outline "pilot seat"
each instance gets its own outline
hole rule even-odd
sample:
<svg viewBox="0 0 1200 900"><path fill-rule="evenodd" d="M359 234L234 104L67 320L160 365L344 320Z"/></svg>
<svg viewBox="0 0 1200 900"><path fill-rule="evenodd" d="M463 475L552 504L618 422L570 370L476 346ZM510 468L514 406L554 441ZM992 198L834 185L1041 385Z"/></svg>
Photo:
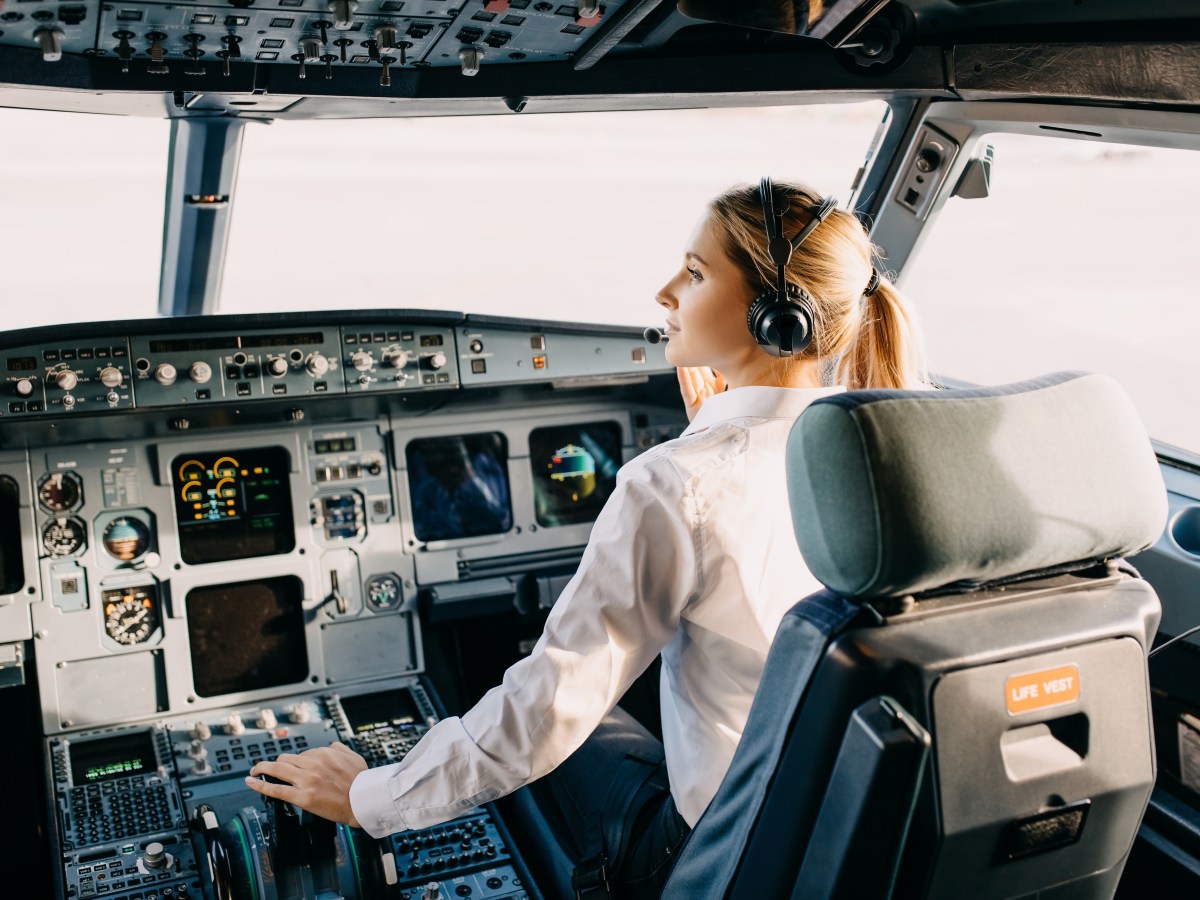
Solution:
<svg viewBox="0 0 1200 900"><path fill-rule="evenodd" d="M1124 558L1156 542L1166 520L1166 495L1153 450L1129 397L1107 376L1067 371L1003 387L938 391L855 391L824 398L804 411L788 440L787 478L797 540L809 567L827 590L797 601L778 628L740 745L720 789L685 844L662 895L670 900L795 898L1112 898L1150 796L1156 773L1146 660L1160 618L1159 598ZM539 807L537 791L526 787L510 799L547 897L604 896L603 887L575 891L568 843Z"/></svg>

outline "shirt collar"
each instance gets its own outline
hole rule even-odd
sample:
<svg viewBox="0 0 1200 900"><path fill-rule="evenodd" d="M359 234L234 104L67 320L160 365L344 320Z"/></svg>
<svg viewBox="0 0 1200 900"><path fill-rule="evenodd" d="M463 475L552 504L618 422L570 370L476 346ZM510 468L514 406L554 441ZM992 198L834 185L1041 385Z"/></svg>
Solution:
<svg viewBox="0 0 1200 900"><path fill-rule="evenodd" d="M688 435L730 420L744 418L796 418L806 407L817 399L845 391L844 386L836 386L817 388L786 388L754 385L731 389L708 398L682 435Z"/></svg>

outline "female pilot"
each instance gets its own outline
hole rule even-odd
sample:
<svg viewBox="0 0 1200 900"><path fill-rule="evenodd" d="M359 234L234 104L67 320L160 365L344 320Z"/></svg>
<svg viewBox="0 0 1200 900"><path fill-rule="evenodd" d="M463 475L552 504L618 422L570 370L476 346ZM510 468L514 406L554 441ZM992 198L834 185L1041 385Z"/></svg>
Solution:
<svg viewBox="0 0 1200 900"><path fill-rule="evenodd" d="M712 799L735 753L776 627L790 606L820 588L797 550L785 488L784 447L795 418L813 400L845 389L919 386L923 377L912 317L898 291L872 265L872 246L859 220L803 186L764 181L757 187L735 187L712 200L685 246L679 268L656 296L665 313L666 357L676 368L690 425L679 438L646 451L622 467L575 575L556 602L533 652L509 668L502 681L466 713L437 722L401 763L369 770L361 757L340 743L259 763L252 768L249 787L377 836L441 823L532 782L539 800L557 807L576 844L577 876L586 880L603 862L614 897L658 897L679 847ZM661 744L616 705L630 684L661 654Z"/></svg>

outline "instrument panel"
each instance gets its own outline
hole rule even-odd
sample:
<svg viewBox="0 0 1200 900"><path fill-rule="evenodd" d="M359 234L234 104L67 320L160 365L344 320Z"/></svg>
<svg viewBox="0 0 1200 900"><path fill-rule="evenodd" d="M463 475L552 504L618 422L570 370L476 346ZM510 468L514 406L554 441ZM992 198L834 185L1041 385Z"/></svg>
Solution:
<svg viewBox="0 0 1200 900"><path fill-rule="evenodd" d="M361 896L420 897L434 880L454 896L517 899L537 896L497 814L486 808L419 835L401 833L383 842L264 802L241 783L254 761L342 740L379 766L403 757L440 713L426 689L430 624L503 611L543 614L560 592L625 461L683 429L671 367L632 330L589 332L489 319L327 322L302 314L264 328L220 318L206 331L166 332L161 322L131 325L146 332L119 335L102 322L90 336L22 331L0 355L6 376L0 451L0 548L0 653L11 649L36 676L61 897L232 897L269 894L272 877L286 896ZM236 859L268 859L269 865L248 868Z"/></svg>

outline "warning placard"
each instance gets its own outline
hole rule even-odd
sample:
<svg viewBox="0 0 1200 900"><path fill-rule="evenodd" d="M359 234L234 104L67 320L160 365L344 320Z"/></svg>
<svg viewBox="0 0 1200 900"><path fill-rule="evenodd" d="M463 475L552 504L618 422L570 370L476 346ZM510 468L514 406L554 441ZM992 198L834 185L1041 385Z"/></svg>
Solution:
<svg viewBox="0 0 1200 900"><path fill-rule="evenodd" d="M1050 669L1011 677L1005 683L1006 704L1009 714L1015 715L1075 701L1080 697L1080 682L1078 666L1074 663Z"/></svg>

